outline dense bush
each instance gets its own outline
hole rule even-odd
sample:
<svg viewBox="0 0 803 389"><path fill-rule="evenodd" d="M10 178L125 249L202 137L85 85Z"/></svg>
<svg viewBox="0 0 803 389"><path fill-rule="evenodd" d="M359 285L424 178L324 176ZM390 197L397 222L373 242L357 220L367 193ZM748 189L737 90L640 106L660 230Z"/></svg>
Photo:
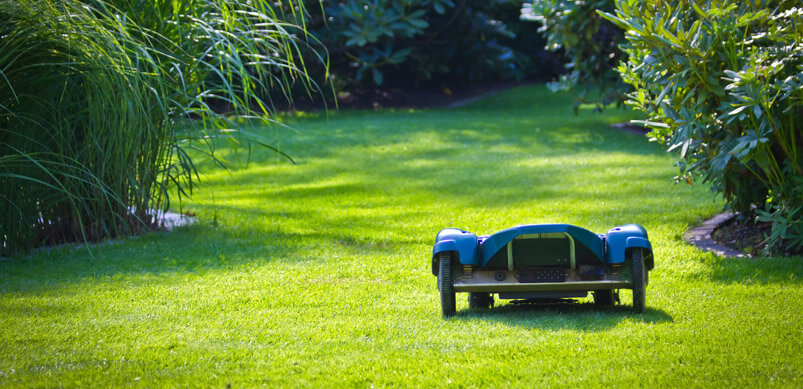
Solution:
<svg viewBox="0 0 803 389"><path fill-rule="evenodd" d="M268 105L255 97L255 91L288 84L291 79L305 82L305 74L292 60L300 55L299 40L304 33L294 26L281 23L267 1L192 0L163 2L147 0L46 0L25 2L0 0L0 255L15 253L40 245L80 240L94 240L134 232L158 223L146 210L167 207L172 186L180 196L192 190L198 176L186 150L200 149L214 157L213 138L236 137L241 141L255 138L253 134L245 135L236 121L219 113L210 105L225 106L235 116L247 115L257 106L266 115Z"/></svg>
<svg viewBox="0 0 803 389"><path fill-rule="evenodd" d="M531 39L541 40L533 28L518 22L519 1L509 0L482 1L478 0L383 0L371 1L347 0L335 1L309 2L307 27L329 49L331 64L330 69L339 87L349 89L357 86L400 85L408 87L427 80L446 79L454 81L518 80L553 70L538 67L540 48Z"/></svg>
<svg viewBox="0 0 803 389"><path fill-rule="evenodd" d="M747 215L758 215L758 220L772 222L772 234L768 237L769 249L778 252L800 252L803 248L803 76L803 9L798 1L761 1L739 2L703 1L619 0L616 4L616 13L604 15L626 31L627 44L622 47L628 58L618 69L624 81L634 87L628 102L648 116L646 123L653 128L652 136L670 150L680 154L681 180L699 176L724 195L731 207Z"/></svg>
<svg viewBox="0 0 803 389"><path fill-rule="evenodd" d="M546 38L548 49L553 51L562 50L568 59L566 66L567 73L560 76L560 80L548 84L552 90L566 90L582 86L576 105L586 102L596 103L598 109L612 103L621 104L625 98L625 93L629 90L615 70L621 58L621 52L617 46L624 42L623 32L613 24L600 16L596 10L612 12L614 8L614 0L577 1L559 0L533 0L523 3L521 14L523 20L539 22L541 26L540 30Z"/></svg>

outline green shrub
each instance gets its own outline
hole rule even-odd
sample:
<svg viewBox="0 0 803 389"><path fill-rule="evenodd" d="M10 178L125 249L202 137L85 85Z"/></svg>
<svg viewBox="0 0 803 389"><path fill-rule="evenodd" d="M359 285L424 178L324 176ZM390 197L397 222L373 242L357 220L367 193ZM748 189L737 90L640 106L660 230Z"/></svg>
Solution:
<svg viewBox="0 0 803 389"><path fill-rule="evenodd" d="M136 232L159 223L148 210L168 208L172 187L180 197L191 192L197 181L197 172L186 150L200 148L215 158L213 140L223 136L242 143L256 138L244 132L233 118L257 111L266 115L269 105L255 97L255 91L289 84L292 79L306 82L305 72L292 60L300 55L298 28L281 22L266 1L193 0L165 2L145 0L72 1L54 0L23 2L0 0L0 244L0 256L15 253L45 244L95 240ZM214 106L226 106L231 115L222 115Z"/></svg>
<svg viewBox="0 0 803 389"><path fill-rule="evenodd" d="M669 150L680 153L680 179L689 180L694 176L699 176L727 199L731 207L751 217L758 211L759 220L773 222L773 233L768 237L769 251L784 252L800 252L803 248L803 169L803 135L803 10L797 1L755 1L734 3L718 1L647 1L621 0L616 2L616 14L601 13L624 30L628 42L622 47L628 58L618 69L624 81L635 88L627 102L647 114L646 124L653 128L652 136Z"/></svg>
<svg viewBox="0 0 803 389"><path fill-rule="evenodd" d="M439 78L466 81L509 79L514 80L525 78L542 70L533 68L539 49L520 39L532 37L518 21L518 2L511 0L481 1L477 0L386 0L370 1L349 0L345 1L323 1L318 5L308 4L309 18L306 23L310 30L331 52L331 71L339 84L349 90L355 86L398 85L409 87L418 82Z"/></svg>
<svg viewBox="0 0 803 389"><path fill-rule="evenodd" d="M568 59L566 66L568 73L561 75L559 81L547 84L553 91L573 89L578 86L582 87L575 107L587 102L596 103L598 110L611 103L621 104L625 99L625 93L629 90L615 71L622 54L617 46L624 41L622 31L598 14L596 10L614 11L614 0L578 1L556 0L532 0L524 3L521 9L521 16L523 20L539 22L542 26L540 30L547 40L547 49L554 51L562 49L564 54Z"/></svg>

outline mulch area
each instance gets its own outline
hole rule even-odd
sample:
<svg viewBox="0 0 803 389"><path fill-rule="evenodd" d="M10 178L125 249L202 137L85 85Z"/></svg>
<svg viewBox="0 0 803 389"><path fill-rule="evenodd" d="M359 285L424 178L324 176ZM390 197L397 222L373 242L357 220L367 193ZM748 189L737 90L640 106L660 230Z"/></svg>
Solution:
<svg viewBox="0 0 803 389"><path fill-rule="evenodd" d="M771 234L772 227L771 223L757 223L741 218L735 217L718 226L710 236L718 243L750 255L754 255L766 247L766 237Z"/></svg>
<svg viewBox="0 0 803 389"><path fill-rule="evenodd" d="M765 255L764 251L767 247L767 238L772 232L772 223L764 222L756 222L751 218L746 218L728 211L717 215L690 229L684 233L684 240L704 251L711 251L720 256L732 258L737 257L753 257ZM803 250L793 250L788 247L782 252L773 254L787 257L803 255Z"/></svg>

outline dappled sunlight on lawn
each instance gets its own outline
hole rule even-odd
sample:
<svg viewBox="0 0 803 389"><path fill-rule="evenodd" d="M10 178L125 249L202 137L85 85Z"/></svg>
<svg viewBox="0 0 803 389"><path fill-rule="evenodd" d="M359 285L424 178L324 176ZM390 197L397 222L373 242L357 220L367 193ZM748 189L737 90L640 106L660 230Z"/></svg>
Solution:
<svg viewBox="0 0 803 389"><path fill-rule="evenodd" d="M292 124L299 129L299 135L285 141L286 150L294 155L298 165L275 161L267 151L255 154L248 169L207 174L203 181L210 189L193 198L194 206L214 209L216 205L238 208L259 214L278 209L303 215L303 219L282 218L281 225L301 229L308 225L338 231L349 225L346 232L370 235L382 234L394 237L433 235L437 229L450 225L489 231L520 223L564 222L585 225L598 230L624 223L636 222L647 225L668 211L686 213L689 208L668 200L680 194L698 197L709 209L690 215L691 221L711 212L718 206L697 189L673 185L671 179L675 171L670 158L642 136L621 133L608 128L610 117L585 113L575 118L570 111L561 123L553 124L538 113L549 109L535 109L499 117L492 123L486 123L488 113L456 110L453 115L426 111L385 113L372 115L340 113L327 120L298 121ZM566 127L564 121L588 122L588 128ZM422 216L417 223L399 213L414 211Z"/></svg>
<svg viewBox="0 0 803 389"><path fill-rule="evenodd" d="M728 384L733 371L747 372L739 383L754 383L754 375L777 371L787 383L800 378L797 351L803 346L799 335L802 268L799 260L721 260L682 242L681 233L689 226L720 210L722 203L706 187L672 183L674 158L641 136L610 129L609 125L632 117L626 110L573 116L569 97L550 94L541 86L516 89L460 109L401 111L362 111L288 117L284 120L298 130L281 134L281 148L295 159L295 165L265 149L253 149L248 165L226 171L202 161L202 187L181 205L200 220L195 225L91 247L92 251L63 246L0 262L0 321L6 330L0 336L7 353L0 352L26 379L35 381L40 374L141 376L144 372L166 371L163 386L195 386L197 376L241 374L247 386L267 385L261 376L269 373L281 387L302 382L310 386L353 386L354 371L388 386L437 386L448 375L460 386L536 386L532 382L561 385L572 379L603 385L630 382L637 386L672 386L665 378L667 366L680 374L715 378ZM505 301L488 310L469 310L464 294L458 294L457 316L443 320L429 260L437 231L451 226L486 235L521 223L571 223L601 234L619 224L640 223L647 228L655 254L644 315L632 314L630 291L621 291L621 305L602 309L587 298L573 304L515 305ZM468 370L486 381L460 381ZM235 161L234 155L223 146L219 154Z"/></svg>

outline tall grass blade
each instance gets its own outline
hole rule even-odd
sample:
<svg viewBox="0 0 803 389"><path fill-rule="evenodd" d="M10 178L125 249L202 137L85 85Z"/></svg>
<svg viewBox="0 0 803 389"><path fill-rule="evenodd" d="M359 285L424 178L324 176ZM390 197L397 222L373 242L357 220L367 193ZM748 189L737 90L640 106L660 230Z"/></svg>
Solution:
<svg viewBox="0 0 803 389"><path fill-rule="evenodd" d="M287 154L246 130L247 121L236 118L272 115L272 104L259 96L270 96L270 89L290 90L290 83L299 83L309 89L316 89L299 59L311 46L303 28L276 20L275 4L262 0L183 0L159 3L149 0L47 0L28 2L0 0L0 149L0 255L19 253L40 245L74 241L92 241L142 231L159 225L158 214L147 210L169 208L171 192L180 200L198 186L199 174L187 150L202 149L219 163L225 163L215 155L215 140L225 139L236 145L260 144L291 160ZM289 3L300 11L304 12L303 3Z"/></svg>

